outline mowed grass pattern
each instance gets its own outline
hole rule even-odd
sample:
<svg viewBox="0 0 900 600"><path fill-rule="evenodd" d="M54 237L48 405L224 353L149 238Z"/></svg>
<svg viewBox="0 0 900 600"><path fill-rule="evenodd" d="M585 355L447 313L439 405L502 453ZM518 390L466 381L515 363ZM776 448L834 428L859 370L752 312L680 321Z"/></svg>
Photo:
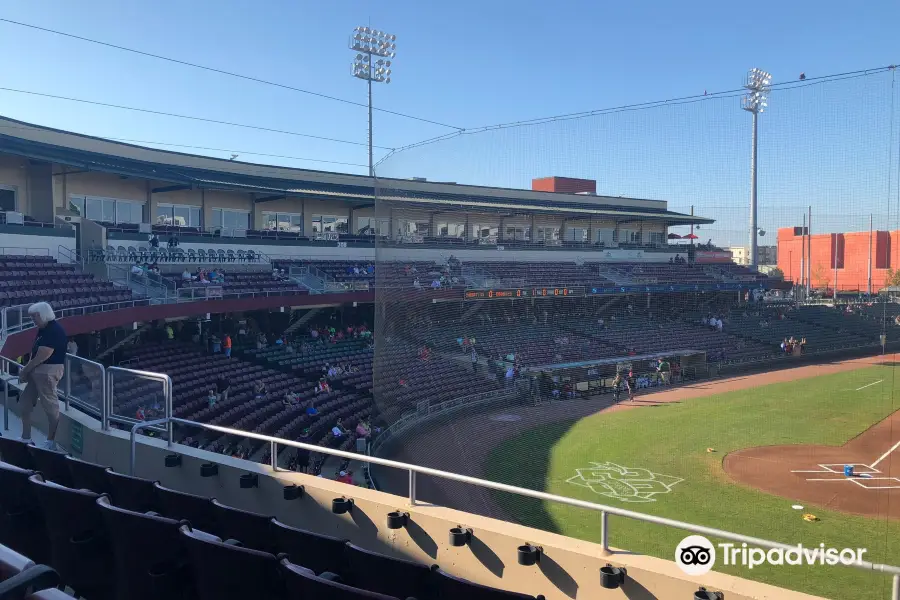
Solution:
<svg viewBox="0 0 900 600"><path fill-rule="evenodd" d="M900 565L900 522L852 516L809 505L801 512L813 512L821 521L812 523L804 521L792 501L733 483L722 468L722 459L729 451L764 445L789 444L818 444L841 445L900 408L900 372L897 367L881 366L748 389L647 408L593 415L580 421L532 429L494 448L486 468L489 479L782 542L810 546L868 548L867 560ZM722 566L720 558L715 570L834 599L848 598L863 590L873 598L890 598L890 577L843 567L757 567L751 571L742 567ZM565 481L593 462L609 462L682 478L670 494L656 496L656 502L638 503L618 501ZM509 516L523 523L586 540L600 541L600 513L497 493L496 500ZM619 517L610 517L610 544L614 547L673 560L676 545L688 533ZM881 383L857 390L880 379Z"/></svg>

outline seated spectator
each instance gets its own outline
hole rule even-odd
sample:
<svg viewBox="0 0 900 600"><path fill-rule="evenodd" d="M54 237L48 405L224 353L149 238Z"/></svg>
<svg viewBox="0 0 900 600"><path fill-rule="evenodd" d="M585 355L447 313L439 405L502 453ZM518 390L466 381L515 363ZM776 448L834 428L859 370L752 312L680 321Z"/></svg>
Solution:
<svg viewBox="0 0 900 600"><path fill-rule="evenodd" d="M441 284L440 280L436 279L435 278L432 282L431 287L433 289L439 289L441 288Z"/></svg>
<svg viewBox="0 0 900 600"><path fill-rule="evenodd" d="M318 414L318 410L315 407L315 398L313 397L308 401L305 413L310 416L314 416Z"/></svg>
<svg viewBox="0 0 900 600"><path fill-rule="evenodd" d="M160 270L157 263L154 262L149 268L149 272L155 275L159 276L160 274Z"/></svg>
<svg viewBox="0 0 900 600"><path fill-rule="evenodd" d="M276 268L274 268L272 272L272 278L277 281L281 279L280 271Z"/></svg>
<svg viewBox="0 0 900 600"><path fill-rule="evenodd" d="M340 482L350 484L352 485L353 483L352 471L340 471L336 480Z"/></svg>
<svg viewBox="0 0 900 600"><path fill-rule="evenodd" d="M144 270L139 263L135 263L131 268L131 273L132 275L143 276L144 274Z"/></svg>
<svg viewBox="0 0 900 600"><path fill-rule="evenodd" d="M228 398L228 394L230 390L230 381L224 376L217 381L216 385L216 389L222 401L226 401Z"/></svg>
<svg viewBox="0 0 900 600"><path fill-rule="evenodd" d="M266 382L263 380L258 380L254 385L254 396L256 399L265 398L268 393L268 388Z"/></svg>
<svg viewBox="0 0 900 600"><path fill-rule="evenodd" d="M186 266L185 269L182 274L182 281L185 282L191 282L194 278Z"/></svg>
<svg viewBox="0 0 900 600"><path fill-rule="evenodd" d="M207 401L208 399L208 404L210 408L214 406L218 400L218 396L217 395L213 389L209 390Z"/></svg>
<svg viewBox="0 0 900 600"><path fill-rule="evenodd" d="M256 343L257 350L262 350L268 345L268 341L264 333L260 332L257 337L257 345Z"/></svg>
<svg viewBox="0 0 900 600"><path fill-rule="evenodd" d="M136 419L140 421L144 421L146 418L145 408L141 405L136 412Z"/></svg>

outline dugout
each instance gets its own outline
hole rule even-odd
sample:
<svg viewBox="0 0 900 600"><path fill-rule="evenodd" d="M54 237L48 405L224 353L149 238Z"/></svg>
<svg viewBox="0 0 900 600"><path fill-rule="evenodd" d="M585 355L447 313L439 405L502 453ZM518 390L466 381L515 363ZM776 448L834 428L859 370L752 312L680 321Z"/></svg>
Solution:
<svg viewBox="0 0 900 600"><path fill-rule="evenodd" d="M603 393L611 388L613 379L617 372L633 372L637 380L645 382L641 387L652 387L658 384L656 365L660 359L667 359L680 380L691 380L708 376L707 356L705 351L682 349L648 354L536 366L528 369L530 375L546 386L561 387L567 384L575 391L585 394ZM546 391L537 390L542 396Z"/></svg>

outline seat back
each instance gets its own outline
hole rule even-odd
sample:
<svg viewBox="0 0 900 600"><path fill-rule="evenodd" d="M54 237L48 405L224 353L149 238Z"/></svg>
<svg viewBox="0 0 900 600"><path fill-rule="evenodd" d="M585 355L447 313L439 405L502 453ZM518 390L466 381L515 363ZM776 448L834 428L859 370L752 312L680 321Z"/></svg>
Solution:
<svg viewBox="0 0 900 600"><path fill-rule="evenodd" d="M431 598L430 584L431 578L431 570L429 566L414 562L395 558L363 549L348 542L345 546L345 556L344 567L341 574L347 584L383 594L400 597Z"/></svg>
<svg viewBox="0 0 900 600"><path fill-rule="evenodd" d="M36 501L29 480L36 471L26 470L0 461L0 543L38 562L45 562L49 560L49 543L44 526L43 515Z"/></svg>
<svg viewBox="0 0 900 600"><path fill-rule="evenodd" d="M72 480L73 487L80 489L89 490L98 494L109 492L109 480L106 473L108 467L76 458L72 456L66 456L67 463Z"/></svg>
<svg viewBox="0 0 900 600"><path fill-rule="evenodd" d="M76 594L89 598L111 598L113 582L109 572L112 561L111 551L96 501L101 495L91 491L68 488L52 482L47 482L37 473L28 479L42 512L50 543L50 566L57 570L64 582L75 590Z"/></svg>
<svg viewBox="0 0 900 600"><path fill-rule="evenodd" d="M292 563L284 558L281 563L285 585L289 598L300 600L312 599L319 600L399 600L395 597L357 588L316 576L311 570Z"/></svg>
<svg viewBox="0 0 900 600"><path fill-rule="evenodd" d="M187 520L190 524L192 529L214 534L216 533L216 527L210 499L202 496L198 496L167 488L156 482L153 487L156 493L156 500L159 512L170 519Z"/></svg>
<svg viewBox="0 0 900 600"><path fill-rule="evenodd" d="M223 539L233 539L239 541L245 547L268 552L274 550L270 537L270 523L273 517L238 509L225 505L214 499L211 502L216 523L216 534Z"/></svg>
<svg viewBox="0 0 900 600"><path fill-rule="evenodd" d="M157 511L156 495L153 481L133 476L115 473L112 469L107 469L108 487L112 502L118 507L137 512Z"/></svg>
<svg viewBox="0 0 900 600"><path fill-rule="evenodd" d="M468 600L543 600L544 597L540 595L536 597L526 594L498 589L468 581L454 576L436 567L433 571L432 582L435 600L455 600L462 597Z"/></svg>
<svg viewBox="0 0 900 600"><path fill-rule="evenodd" d="M34 467L27 449L31 444L18 439L0 436L0 460L6 463L17 466L24 469L33 469Z"/></svg>
<svg viewBox="0 0 900 600"><path fill-rule="evenodd" d="M346 540L314 533L304 530L291 527L273 518L270 525L271 535L271 542L278 553L286 553L291 562L309 569L318 574L327 571L337 573L341 572L345 549Z"/></svg>
<svg viewBox="0 0 900 600"><path fill-rule="evenodd" d="M277 558L269 553L224 543L217 538L192 530L185 524L179 529L186 547L200 600L245 600L249 598L269 598L276 600L283 597L283 587Z"/></svg>
<svg viewBox="0 0 900 600"><path fill-rule="evenodd" d="M181 522L171 519L132 511L112 505L105 495L96 500L113 552L116 569L116 592L118 597L140 600L154 600L162 598L181 598L192 586L187 565L187 556L179 529Z"/></svg>
<svg viewBox="0 0 900 600"><path fill-rule="evenodd" d="M33 445L31 445L26 448L30 456L33 468L41 473L45 480L51 481L67 487L74 487L70 471L66 459L66 454L61 452L46 449Z"/></svg>

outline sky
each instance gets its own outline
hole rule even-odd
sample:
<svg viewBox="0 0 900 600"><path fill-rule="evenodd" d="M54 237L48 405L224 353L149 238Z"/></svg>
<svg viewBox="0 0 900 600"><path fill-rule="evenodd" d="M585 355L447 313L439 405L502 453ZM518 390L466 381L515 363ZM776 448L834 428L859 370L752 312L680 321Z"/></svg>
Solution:
<svg viewBox="0 0 900 600"><path fill-rule="evenodd" d="M96 0L78 2L6 0L0 4L0 17L263 79L365 104L366 85L350 76L349 34L356 25L369 25L398 35L391 85L375 85L374 106L470 130L485 125L738 89L749 66L763 67L783 82L900 63L896 34L900 2L880 0L856 4L832 1L755 2L751 18L745 4L706 1L625 3L564 0L417 2L192 0L131 3ZM180 65L0 22L0 51L6 56L0 86L290 131L351 142L340 143L0 91L0 114L23 121L177 150L254 162L357 173L366 173L366 108ZM379 174L527 188L531 177L559 175L596 178L600 194L667 199L673 208L718 219L709 234L719 243L741 243L745 238L749 183L749 115L740 110L738 98L711 98L707 101L473 134L394 154L379 166ZM891 72L877 75L773 94L770 110L760 118L760 225L770 228L797 224L806 204L816 205L817 225L854 228L874 212L896 228L900 115L900 97ZM375 111L376 161L392 149L458 130Z"/></svg>

